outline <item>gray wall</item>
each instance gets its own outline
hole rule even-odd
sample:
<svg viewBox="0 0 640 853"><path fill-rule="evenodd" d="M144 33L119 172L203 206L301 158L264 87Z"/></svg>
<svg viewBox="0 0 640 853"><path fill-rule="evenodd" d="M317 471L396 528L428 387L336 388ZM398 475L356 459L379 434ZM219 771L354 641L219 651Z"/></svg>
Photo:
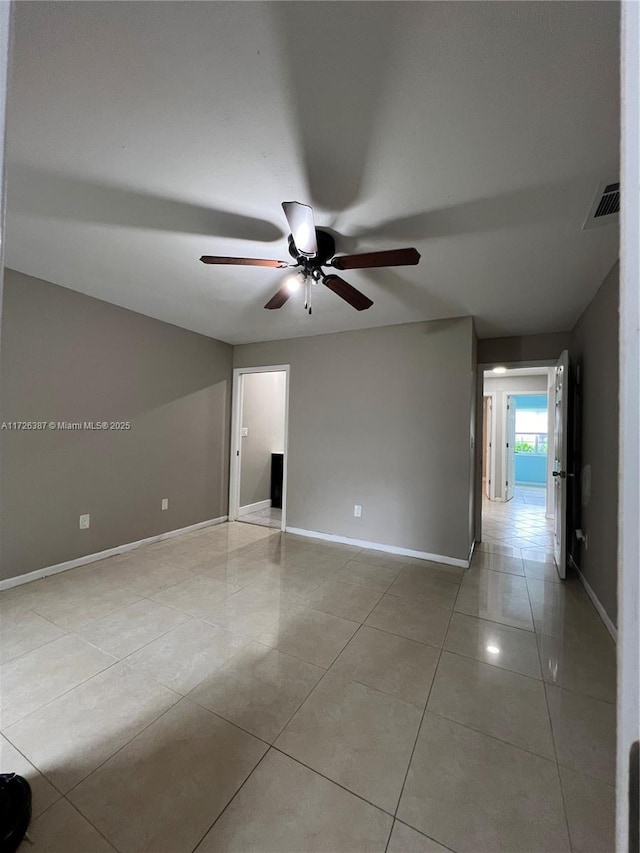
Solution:
<svg viewBox="0 0 640 853"><path fill-rule="evenodd" d="M214 340L7 269L5 276L2 340L2 421L131 421L130 432L0 431L3 456L1 577L6 578L226 514L228 490L228 456L232 347ZM91 513L91 529L79 530L79 514ZM161 499L169 498L169 511L161 511Z"/></svg>
<svg viewBox="0 0 640 853"><path fill-rule="evenodd" d="M0 3L0 342L1 340L1 321L3 306L3 290L4 268L5 238L4 234L5 222L5 201L6 185L5 162L5 143L6 137L5 130L7 83L8 77L10 33L13 3ZM0 453L0 484L3 476L2 458ZM2 517L2 497L0 493L0 520ZM0 528L0 543L2 532Z"/></svg>
<svg viewBox="0 0 640 853"><path fill-rule="evenodd" d="M537 361L556 360L564 349L569 349L570 341L570 332L559 332L557 333L484 339L478 341L478 364L506 364L522 362L532 363Z"/></svg>
<svg viewBox="0 0 640 853"><path fill-rule="evenodd" d="M249 373L243 376L242 426L247 428L248 434L242 438L241 465L240 508L270 499L271 467L271 452L284 452L285 402L285 388L286 374L282 372Z"/></svg>
<svg viewBox="0 0 640 853"><path fill-rule="evenodd" d="M248 367L273 364L290 364L288 526L330 533L462 559L467 559L470 543L469 505L471 461L470 431L473 385L473 325L471 317L451 320L410 324L234 347L234 367ZM353 518L354 504L362 505L362 518Z"/></svg>
<svg viewBox="0 0 640 853"><path fill-rule="evenodd" d="M607 277L593 300L579 319L571 334L570 356L573 365L580 365L582 408L582 467L591 466L591 497L582 494L582 528L588 537L588 549L582 547L578 557L579 568L615 625L617 617L618 457L618 423L619 267L617 263Z"/></svg>

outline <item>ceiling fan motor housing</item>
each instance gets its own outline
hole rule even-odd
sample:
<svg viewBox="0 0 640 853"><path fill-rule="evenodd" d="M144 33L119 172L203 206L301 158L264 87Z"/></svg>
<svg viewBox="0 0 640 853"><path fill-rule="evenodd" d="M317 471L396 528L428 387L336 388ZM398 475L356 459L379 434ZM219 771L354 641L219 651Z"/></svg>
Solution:
<svg viewBox="0 0 640 853"><path fill-rule="evenodd" d="M311 259L300 254L296 246L292 235L289 235L288 241L289 245L289 253L295 259L305 272L309 274L314 270L318 270L329 262L335 256L335 242L333 237L327 232L320 229L316 229L317 249L317 255Z"/></svg>

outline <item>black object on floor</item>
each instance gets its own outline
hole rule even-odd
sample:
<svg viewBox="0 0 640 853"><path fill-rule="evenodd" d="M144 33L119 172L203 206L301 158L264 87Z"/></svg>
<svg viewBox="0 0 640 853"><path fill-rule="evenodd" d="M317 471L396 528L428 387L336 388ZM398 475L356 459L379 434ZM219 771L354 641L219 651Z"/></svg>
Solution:
<svg viewBox="0 0 640 853"><path fill-rule="evenodd" d="M24 778L16 774L11 773L7 774L0 774L0 853L14 853L25 836L31 817L32 798L30 785Z"/></svg>
<svg viewBox="0 0 640 853"><path fill-rule="evenodd" d="M283 476L283 453L271 453L271 504L272 508L282 508Z"/></svg>

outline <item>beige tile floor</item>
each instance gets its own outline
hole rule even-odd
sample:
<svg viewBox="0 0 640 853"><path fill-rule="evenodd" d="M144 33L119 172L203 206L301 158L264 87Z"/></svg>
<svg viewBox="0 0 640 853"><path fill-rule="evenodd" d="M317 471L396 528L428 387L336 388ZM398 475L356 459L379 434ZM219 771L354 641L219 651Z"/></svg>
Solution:
<svg viewBox="0 0 640 853"><path fill-rule="evenodd" d="M258 510L247 514L242 517L242 522L280 529L282 518L282 510L276 508L270 507L263 510Z"/></svg>
<svg viewBox="0 0 640 853"><path fill-rule="evenodd" d="M34 795L34 822L21 851L60 853L219 853L223 851L379 853L562 853L613 852L615 720L615 646L575 578L560 584L549 551L551 540L543 506L519 493L512 503L485 505L486 536L467 571L357 548L301 539L261 526L225 523L4 592L0 597L2 654L0 673L2 771L17 771L31 779Z"/></svg>

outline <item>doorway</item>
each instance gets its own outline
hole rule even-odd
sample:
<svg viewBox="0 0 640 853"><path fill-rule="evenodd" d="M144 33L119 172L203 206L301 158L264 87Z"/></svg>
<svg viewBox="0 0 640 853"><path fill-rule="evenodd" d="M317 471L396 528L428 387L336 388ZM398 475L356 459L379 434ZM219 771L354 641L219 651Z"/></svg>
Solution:
<svg viewBox="0 0 640 853"><path fill-rule="evenodd" d="M286 525L286 484L287 460L289 365L234 369L232 424L232 438L229 498L229 520L284 530Z"/></svg>
<svg viewBox="0 0 640 853"><path fill-rule="evenodd" d="M482 542L496 547L514 549L525 557L553 562L554 538L554 493L549 458L549 448L553 443L553 431L549 437L549 387L551 374L555 375L555 367L534 366L511 369L500 367L483 372L483 420Z"/></svg>

